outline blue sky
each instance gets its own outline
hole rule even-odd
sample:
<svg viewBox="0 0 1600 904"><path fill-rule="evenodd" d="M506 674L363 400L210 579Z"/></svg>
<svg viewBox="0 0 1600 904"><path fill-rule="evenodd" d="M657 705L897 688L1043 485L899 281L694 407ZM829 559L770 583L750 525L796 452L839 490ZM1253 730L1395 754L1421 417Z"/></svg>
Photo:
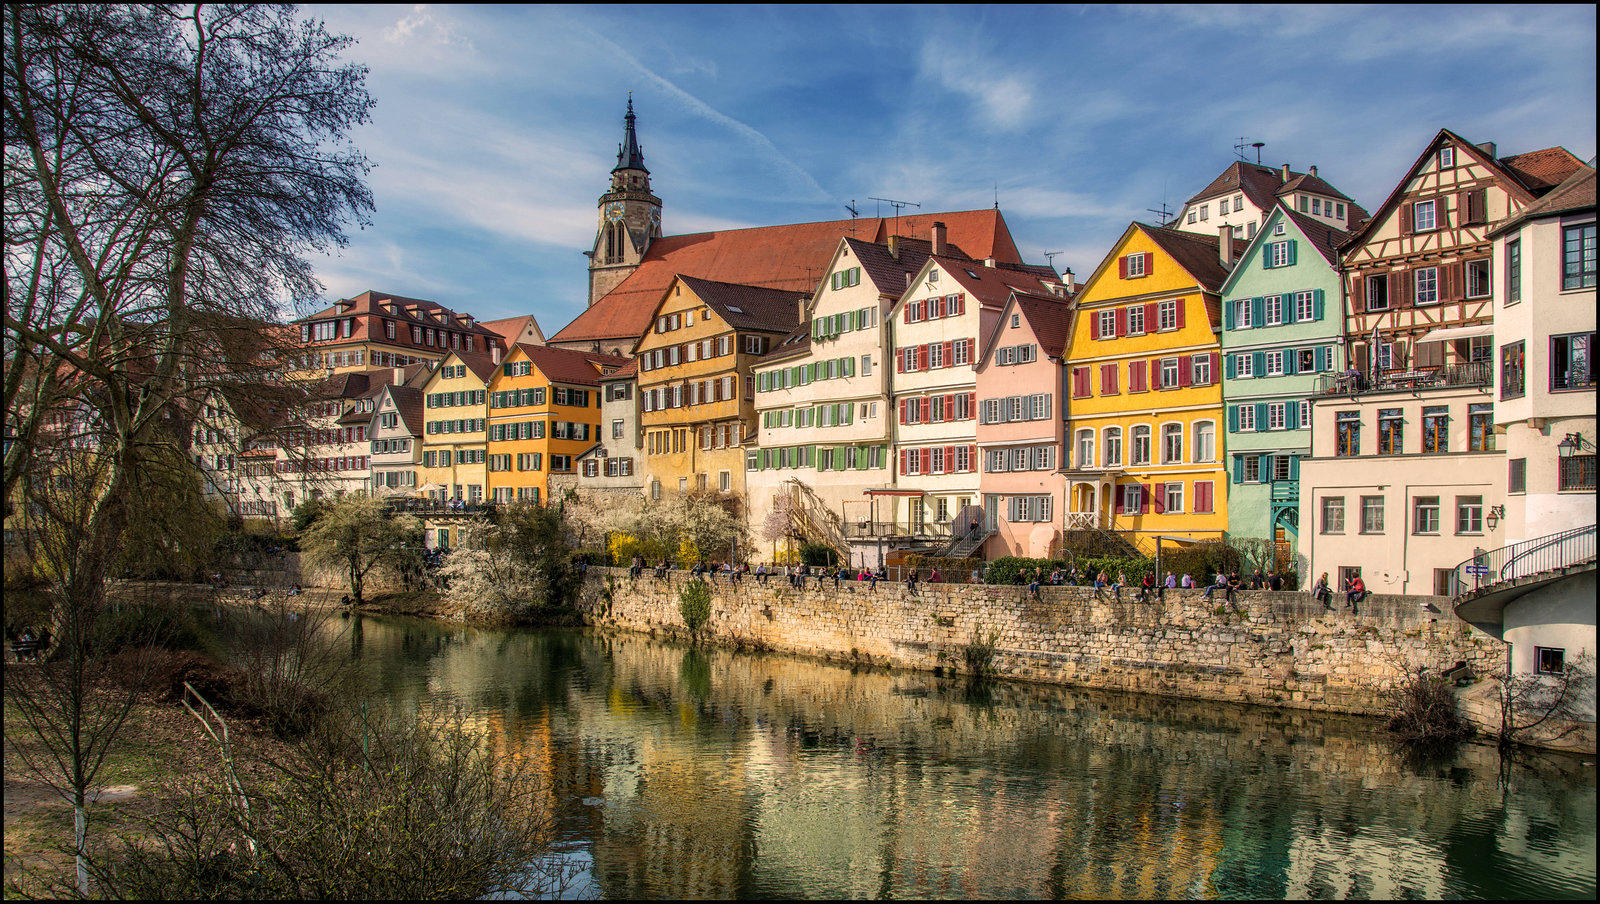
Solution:
<svg viewBox="0 0 1600 904"><path fill-rule="evenodd" d="M1364 206L1375 208L1441 126L1475 142L1496 141L1502 156L1560 144L1587 161L1596 153L1596 9L1592 6L857 7L732 5L711 7L311 6L306 11L360 41L346 56L369 66L375 117L353 137L373 163L374 222L316 267L330 301L370 289L433 300L485 320L534 313L548 336L569 322L584 305L588 250L632 89L642 146L668 234L844 218L846 202L873 216L876 196L919 202L921 213L991 207L996 198L1025 257L1088 275L1131 219L1154 221L1147 208L1178 208L1233 160L1239 137L1264 141L1262 163L1318 173Z"/></svg>

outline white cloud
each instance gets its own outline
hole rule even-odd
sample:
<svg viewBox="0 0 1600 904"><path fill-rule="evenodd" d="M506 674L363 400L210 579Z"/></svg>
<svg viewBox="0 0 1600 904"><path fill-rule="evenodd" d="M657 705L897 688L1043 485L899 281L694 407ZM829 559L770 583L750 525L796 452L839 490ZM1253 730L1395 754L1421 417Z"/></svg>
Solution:
<svg viewBox="0 0 1600 904"><path fill-rule="evenodd" d="M997 127L1014 130L1026 124L1035 104L1034 93L1028 79L1018 72L1006 72L1001 54L980 51L976 48L954 46L946 40L948 32L941 30L924 41L920 62L925 77L934 77L946 88L969 98L982 119Z"/></svg>
<svg viewBox="0 0 1600 904"><path fill-rule="evenodd" d="M455 24L437 19L425 5L415 5L411 13L382 31L382 38L391 44L412 45L436 44L457 47L470 51L474 49L471 41L457 31Z"/></svg>

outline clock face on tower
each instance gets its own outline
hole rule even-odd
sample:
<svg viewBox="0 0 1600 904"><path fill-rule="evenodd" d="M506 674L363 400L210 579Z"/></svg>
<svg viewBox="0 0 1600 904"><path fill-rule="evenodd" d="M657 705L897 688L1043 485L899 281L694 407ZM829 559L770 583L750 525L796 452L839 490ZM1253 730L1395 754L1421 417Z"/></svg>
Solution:
<svg viewBox="0 0 1600 904"><path fill-rule="evenodd" d="M652 207L649 211L648 216L650 224L657 233L660 229L661 212L659 208Z"/></svg>
<svg viewBox="0 0 1600 904"><path fill-rule="evenodd" d="M611 202L606 204L603 210L603 216L608 220L617 220L622 218L624 213L624 205L620 202Z"/></svg>

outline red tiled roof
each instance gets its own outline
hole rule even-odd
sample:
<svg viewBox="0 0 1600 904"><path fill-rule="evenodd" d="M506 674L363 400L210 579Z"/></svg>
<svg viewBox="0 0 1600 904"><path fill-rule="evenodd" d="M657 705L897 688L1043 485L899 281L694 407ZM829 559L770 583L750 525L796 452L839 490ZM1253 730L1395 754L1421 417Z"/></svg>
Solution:
<svg viewBox="0 0 1600 904"><path fill-rule="evenodd" d="M1067 299L1054 296L1044 296L1018 291L1013 294L1013 299L1037 338L1042 352L1051 357L1062 358L1071 332L1071 306Z"/></svg>
<svg viewBox="0 0 1600 904"><path fill-rule="evenodd" d="M328 340L314 340L309 344L319 348L370 341L397 347L412 348L429 353L445 353L451 349L437 345L429 346L411 341L409 326L414 325L478 336L487 344L506 345L506 340L498 333L473 320L470 315L459 314L435 302L392 295L369 290L352 298L340 300L319 312L292 322L301 325L332 318L353 318L351 336ZM379 323L379 319L393 319L397 323L396 338L391 340L385 336Z"/></svg>
<svg viewBox="0 0 1600 904"><path fill-rule="evenodd" d="M810 321L801 324L780 340L759 359L757 364L762 365L794 357L809 352L811 343Z"/></svg>
<svg viewBox="0 0 1600 904"><path fill-rule="evenodd" d="M629 359L625 364L608 374L604 374L599 378L603 381L615 380L632 378L638 375L638 364L637 359Z"/></svg>
<svg viewBox="0 0 1600 904"><path fill-rule="evenodd" d="M1584 210L1594 210L1597 200L1595 168L1581 164L1569 177L1538 200L1524 208L1488 234L1488 238L1494 238L1515 228L1528 220Z"/></svg>
<svg viewBox="0 0 1600 904"><path fill-rule="evenodd" d="M1561 183L1584 166L1583 162L1564 148L1554 147L1501 158L1498 162L1513 175L1536 196L1542 195Z"/></svg>
<svg viewBox="0 0 1600 904"><path fill-rule="evenodd" d="M630 360L625 358L575 350L545 346L536 346L523 343L517 345L546 378L553 383L598 386L602 367L620 367Z"/></svg>
<svg viewBox="0 0 1600 904"><path fill-rule="evenodd" d="M1013 290L1042 294L1048 292L1040 274L1033 272L1033 268L1021 269L990 267L976 261L938 256L932 256L933 260L967 289L970 294L982 304L997 309L1003 307L1008 300Z"/></svg>
<svg viewBox="0 0 1600 904"><path fill-rule="evenodd" d="M886 242L890 233L929 241L933 221L946 223L948 241L975 256L1015 262L1022 260L998 209L925 214L899 218L867 218L740 229L654 239L641 265L623 282L554 335L550 342L626 340L630 345L648 329L655 306L675 276L686 275L722 282L803 293L815 292L821 271L836 250L840 237L851 236L873 242Z"/></svg>
<svg viewBox="0 0 1600 904"><path fill-rule="evenodd" d="M1218 292L1230 271L1223 267L1219 253L1219 236L1193 234L1170 228L1155 227L1139 223L1140 228L1195 279L1201 289L1210 292ZM1238 259L1249 245L1246 240L1234 238L1234 260Z"/></svg>
<svg viewBox="0 0 1600 904"><path fill-rule="evenodd" d="M525 342L523 335L530 327L542 342L545 337L533 314L514 317L482 322L481 326L501 336L507 345Z"/></svg>
<svg viewBox="0 0 1600 904"><path fill-rule="evenodd" d="M1360 205L1319 176L1290 171L1288 182L1283 181L1282 169L1236 161L1227 168L1204 189L1189 200L1186 205L1215 196L1243 191L1260 210L1269 211L1279 196L1296 191L1304 191L1345 200L1352 209L1347 222L1358 222L1368 214Z"/></svg>
<svg viewBox="0 0 1600 904"><path fill-rule="evenodd" d="M1290 218L1316 249L1336 269L1338 265L1338 256L1337 249L1350 238L1351 233L1331 227L1324 221L1300 214L1291 207L1285 198L1280 204L1286 216Z"/></svg>
<svg viewBox="0 0 1600 904"><path fill-rule="evenodd" d="M413 386L390 386L388 390L395 403L396 409L409 433L419 437L424 435L425 420L424 409L424 397L421 389Z"/></svg>

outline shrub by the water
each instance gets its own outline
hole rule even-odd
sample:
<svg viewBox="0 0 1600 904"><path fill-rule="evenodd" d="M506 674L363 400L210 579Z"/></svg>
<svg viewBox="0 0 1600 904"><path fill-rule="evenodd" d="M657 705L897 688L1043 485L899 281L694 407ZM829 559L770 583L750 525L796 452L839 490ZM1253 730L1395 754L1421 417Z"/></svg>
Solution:
<svg viewBox="0 0 1600 904"><path fill-rule="evenodd" d="M680 591L680 613L690 634L697 634L709 620L711 613L711 591L708 585L701 581L688 581Z"/></svg>

